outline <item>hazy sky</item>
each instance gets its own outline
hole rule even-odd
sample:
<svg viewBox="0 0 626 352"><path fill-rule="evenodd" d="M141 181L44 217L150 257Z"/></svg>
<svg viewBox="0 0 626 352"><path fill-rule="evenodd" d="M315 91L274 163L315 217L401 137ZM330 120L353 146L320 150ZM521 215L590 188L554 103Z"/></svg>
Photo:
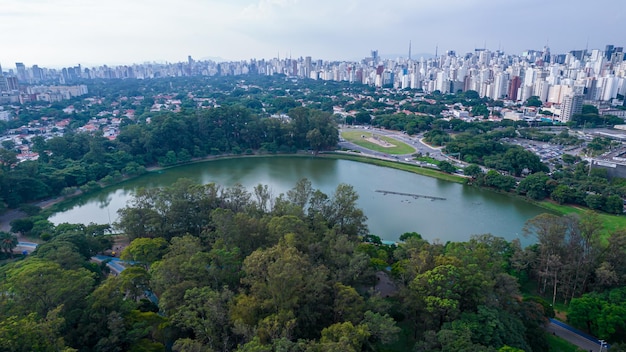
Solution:
<svg viewBox="0 0 626 352"><path fill-rule="evenodd" d="M440 53L453 49L461 54L486 45L491 50L501 49L516 54L528 49L542 49L547 42L554 54L574 49L603 48L607 43L625 47L624 28L626 9L623 0L324 0L0 0L0 63L5 71L14 67L15 62L23 62L28 66L56 67L80 64L87 66L98 64L128 64L149 61L183 62L190 55L196 59L218 57L227 60L262 58L311 56L315 59L358 59L369 55L371 49L378 49L380 55L408 55L408 44L411 40L413 57L421 53L434 53L437 45Z"/></svg>

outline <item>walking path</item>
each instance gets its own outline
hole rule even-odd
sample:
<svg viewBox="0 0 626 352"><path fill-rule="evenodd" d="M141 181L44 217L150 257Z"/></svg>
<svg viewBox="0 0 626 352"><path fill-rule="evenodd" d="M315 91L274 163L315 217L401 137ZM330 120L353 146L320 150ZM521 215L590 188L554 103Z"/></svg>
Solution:
<svg viewBox="0 0 626 352"><path fill-rule="evenodd" d="M607 351L606 346L602 349L601 342L597 339L574 328L566 324L555 319L550 319L550 322L546 330L551 333L573 344L586 351L594 352Z"/></svg>

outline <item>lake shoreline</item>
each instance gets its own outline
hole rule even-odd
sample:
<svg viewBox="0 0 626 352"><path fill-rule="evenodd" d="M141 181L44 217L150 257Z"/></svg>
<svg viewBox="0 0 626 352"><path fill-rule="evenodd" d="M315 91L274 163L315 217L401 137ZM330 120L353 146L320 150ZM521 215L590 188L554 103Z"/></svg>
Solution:
<svg viewBox="0 0 626 352"><path fill-rule="evenodd" d="M102 190L111 187L116 187L128 181L133 180L141 176L152 173L159 173L165 170L192 164L204 163L210 161L234 159L255 158L265 158L269 157L274 158L288 157L309 158L338 159L353 161L389 168L395 169L433 178L460 184L466 184L467 178L455 175L446 174L436 170L422 167L402 162L363 155L353 155L355 153L337 152L325 152L316 154L311 152L306 152L283 154L223 155L212 156L194 159L188 162L165 167L159 166L146 167L147 173L131 177L128 177L116 182L104 186L97 190ZM549 212L557 213L562 215L572 212L583 212L587 210L577 208L566 211L571 207L565 206L552 207L544 202L537 202L529 200L525 197L506 192L496 192L492 189L481 187L477 187L482 190L486 190L519 199L545 209ZM79 192L69 196L62 196L36 203L40 207L50 213L48 217L57 212L62 208L64 203L80 196L86 195L93 192ZM3 228L8 228L9 222L3 221ZM18 218L22 218L27 215L22 213ZM15 213L11 220L16 218Z"/></svg>

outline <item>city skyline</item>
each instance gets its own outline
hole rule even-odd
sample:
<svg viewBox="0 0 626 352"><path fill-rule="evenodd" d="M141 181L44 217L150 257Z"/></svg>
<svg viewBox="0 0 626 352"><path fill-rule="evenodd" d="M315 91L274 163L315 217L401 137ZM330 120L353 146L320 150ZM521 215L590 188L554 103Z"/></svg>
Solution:
<svg viewBox="0 0 626 352"><path fill-rule="evenodd" d="M354 60L367 56L371 49L377 49L382 56L408 56L408 46L411 41L413 57L451 50L463 53L482 47L514 54L530 49L537 50L548 44L554 54L577 49L603 48L607 44L622 45L619 24L626 20L626 13L616 10L621 4L616 0L597 0L593 7L602 10L597 18L590 18L582 0L568 1L566 5L530 0L521 5L492 0L393 1L382 3L367 0L336 2L325 0L310 2L295 0L239 0L226 2L209 0L182 0L174 6L164 0L127 2L112 0L107 2L64 0L52 2L37 0L7 0L0 15L0 31L3 43L0 62L5 69L13 68L16 62L55 68L80 64L84 66L131 64L151 61L164 62L184 61L188 55L199 60L208 59L232 61L254 58L295 57L311 56L331 60Z"/></svg>

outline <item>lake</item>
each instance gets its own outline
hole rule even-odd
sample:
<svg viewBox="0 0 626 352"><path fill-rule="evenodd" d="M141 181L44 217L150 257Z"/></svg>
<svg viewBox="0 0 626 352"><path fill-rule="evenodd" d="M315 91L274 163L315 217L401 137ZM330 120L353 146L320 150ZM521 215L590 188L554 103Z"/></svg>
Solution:
<svg viewBox="0 0 626 352"><path fill-rule="evenodd" d="M527 220L547 210L517 198L478 188L440 180L403 171L352 161L310 157L271 156L227 159L222 159L186 165L147 174L100 191L76 198L64 204L63 210L53 215L50 219L53 223L113 223L117 218L117 210L124 207L136 189L143 187L157 187L170 185L180 178L188 178L200 183L214 182L227 187L239 183L249 189L259 184L267 184L275 196L292 188L300 178L308 178L314 186L330 196L339 183L351 184L360 196L358 204L368 218L367 222L371 233L380 236L383 240L395 241L402 233L414 231L420 233L426 240L465 241L473 234L489 233L511 240L519 237L523 245L531 244L535 240L522 237L522 228ZM445 200L436 200L376 192L378 190L445 198Z"/></svg>

